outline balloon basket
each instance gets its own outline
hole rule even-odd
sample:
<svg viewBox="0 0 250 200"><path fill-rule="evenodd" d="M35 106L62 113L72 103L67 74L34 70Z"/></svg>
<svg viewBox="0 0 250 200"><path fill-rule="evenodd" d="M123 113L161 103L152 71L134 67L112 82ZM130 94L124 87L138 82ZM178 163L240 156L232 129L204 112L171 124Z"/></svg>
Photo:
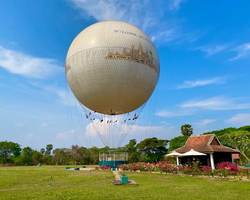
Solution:
<svg viewBox="0 0 250 200"><path fill-rule="evenodd" d="M100 152L99 155L99 166L106 165L104 166L108 166L112 168L112 171L116 171L120 169L119 168L118 166L122 164L128 164L128 152L122 151L107 151L105 152Z"/></svg>

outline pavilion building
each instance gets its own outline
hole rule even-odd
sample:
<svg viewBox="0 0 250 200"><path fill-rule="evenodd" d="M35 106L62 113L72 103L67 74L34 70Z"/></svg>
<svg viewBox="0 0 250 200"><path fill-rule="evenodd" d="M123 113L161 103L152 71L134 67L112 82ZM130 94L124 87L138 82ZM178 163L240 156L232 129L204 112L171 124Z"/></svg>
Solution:
<svg viewBox="0 0 250 200"><path fill-rule="evenodd" d="M204 167L204 165L211 166L213 170L214 169L215 169L216 164L223 162L233 162L233 158L239 157L239 151L222 145L221 144L218 138L216 138L215 134L211 134L207 135L204 135L189 137L186 143L183 147L176 149L175 151L182 154L187 152L191 150L192 149L201 153L203 153L207 155L205 156L195 156L179 157L179 163L182 164L191 164L193 160L194 161L199 161Z"/></svg>

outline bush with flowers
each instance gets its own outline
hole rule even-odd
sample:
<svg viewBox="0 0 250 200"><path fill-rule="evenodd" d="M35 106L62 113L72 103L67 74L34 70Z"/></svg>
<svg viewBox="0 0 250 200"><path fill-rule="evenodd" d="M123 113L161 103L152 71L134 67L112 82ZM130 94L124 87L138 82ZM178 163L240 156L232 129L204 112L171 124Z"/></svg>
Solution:
<svg viewBox="0 0 250 200"><path fill-rule="evenodd" d="M209 166L201 166L199 162L193 162L192 165L182 165L176 166L178 165L168 164L167 162L161 161L157 163L146 163L142 162L134 163L119 165L119 168L123 171L130 171L151 172L158 172L170 174L183 174L195 176L197 175L212 176L226 177L231 176L237 177L241 180L243 176L247 176L250 172L250 170L242 170L237 166L234 164L229 162L225 162L217 164L216 169L214 170Z"/></svg>
<svg viewBox="0 0 250 200"><path fill-rule="evenodd" d="M241 180L244 176L247 176L249 180L249 178L250 170L243 170L234 164L229 162L223 162L216 165L216 169L214 170L209 166L201 166L199 162L193 162L192 165L182 165L176 166L178 165L169 164L165 161L161 161L157 163L146 163L142 162L126 164L119 165L119 167L122 171L141 172L157 172L171 174L183 174L195 176L199 175L210 176L214 176L225 177L232 176L237 177ZM98 168L104 170L111 170L112 167L103 165Z"/></svg>
<svg viewBox="0 0 250 200"><path fill-rule="evenodd" d="M203 175L208 176L210 176L212 173L212 168L209 166L203 166L201 169L201 170L203 174Z"/></svg>
<svg viewBox="0 0 250 200"><path fill-rule="evenodd" d="M198 175L202 174L201 166L200 166L199 162L192 162L192 165L179 165L179 168L178 173L190 175Z"/></svg>
<svg viewBox="0 0 250 200"><path fill-rule="evenodd" d="M241 177L247 175L248 172L249 174L249 170L247 173L247 170L239 170L241 169L234 164L230 162L225 162L217 164L215 172L215 174L221 177L234 176L236 176Z"/></svg>
<svg viewBox="0 0 250 200"><path fill-rule="evenodd" d="M111 167L110 166L102 165L98 167L100 168L98 169L105 170L111 170Z"/></svg>

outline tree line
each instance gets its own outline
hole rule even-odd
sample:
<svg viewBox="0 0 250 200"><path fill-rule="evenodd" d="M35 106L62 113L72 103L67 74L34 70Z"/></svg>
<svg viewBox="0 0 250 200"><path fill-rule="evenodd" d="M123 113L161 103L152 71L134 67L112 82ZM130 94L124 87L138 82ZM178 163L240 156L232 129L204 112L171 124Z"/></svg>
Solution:
<svg viewBox="0 0 250 200"><path fill-rule="evenodd" d="M164 159L164 155L172 151L185 145L188 138L193 134L193 130L192 126L188 124L181 125L181 135L170 140L165 140L154 137L145 139L139 143L134 139L130 140L129 143L124 146L117 149L111 149L107 146L103 148L93 147L89 148L72 145L71 148L61 148L53 149L53 144L48 144L45 148L41 148L40 151L27 147L21 148L20 144L8 141L4 141L0 142L0 164L5 165L35 165L39 164L54 165L80 165L99 164L99 153L104 151L112 150L127 151L129 155L128 160L131 162L157 162ZM232 127L220 130L204 133L202 134L215 134L222 144L239 150L242 164L250 163L250 126L244 126L237 129Z"/></svg>
<svg viewBox="0 0 250 200"><path fill-rule="evenodd" d="M162 140L154 137L152 138L148 138L144 140L137 144L136 139L130 140L129 144L122 147L116 149L112 149L107 146L103 148L93 147L89 148L83 147L76 145L72 145L71 148L58 148L53 150L53 144L48 144L45 148L41 148L40 151L31 149L30 147L25 147L22 149L20 144L8 141L4 141L0 142L0 164L5 165L26 165L24 166L41 164L52 165L82 165L99 164L99 152L108 152L109 150L128 151L129 153L129 159L131 162L138 161L156 162L160 160L167 152L167 148L168 140Z"/></svg>

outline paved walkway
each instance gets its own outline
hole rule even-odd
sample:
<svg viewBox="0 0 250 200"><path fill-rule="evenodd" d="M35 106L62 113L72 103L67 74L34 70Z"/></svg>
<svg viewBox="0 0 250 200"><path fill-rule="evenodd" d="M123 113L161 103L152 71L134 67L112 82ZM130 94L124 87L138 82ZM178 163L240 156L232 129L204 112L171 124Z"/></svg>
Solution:
<svg viewBox="0 0 250 200"><path fill-rule="evenodd" d="M115 179L119 181L120 181L120 175L118 171L113 171L114 176L115 174Z"/></svg>

